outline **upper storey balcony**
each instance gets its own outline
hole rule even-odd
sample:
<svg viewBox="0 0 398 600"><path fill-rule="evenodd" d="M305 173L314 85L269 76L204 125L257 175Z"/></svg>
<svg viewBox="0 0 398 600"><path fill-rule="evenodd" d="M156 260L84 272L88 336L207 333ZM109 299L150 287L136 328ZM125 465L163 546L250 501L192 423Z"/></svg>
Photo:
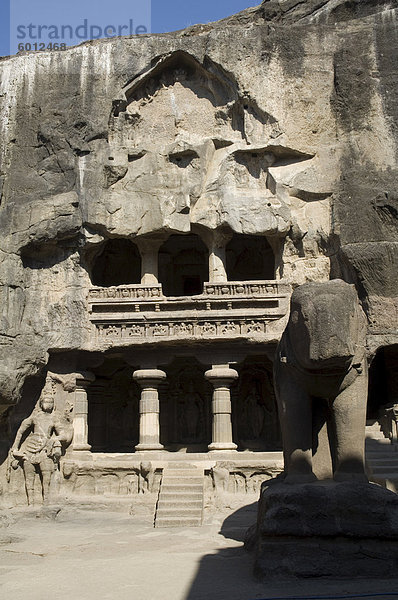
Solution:
<svg viewBox="0 0 398 600"><path fill-rule="evenodd" d="M90 288L88 296L89 317L96 328L98 343L103 346L137 344L180 340L251 339L262 341L279 337L283 329L283 318L288 312L291 287L287 282L270 279L245 279L245 273L257 275L253 268L258 270L260 274L268 274L266 267L261 270L268 248L258 248L261 257L254 256L244 248L240 253L230 254L229 262L220 250L208 253L206 247L194 236L171 236L172 240L161 247L149 241L139 246L141 258L141 282L121 284L115 269L108 266L108 274L104 276L104 269L95 271L94 283L103 283ZM223 265L228 265L230 274L238 276L234 281L227 280L228 273ZM134 268L133 262L126 261L126 267L131 273ZM138 268L136 278L140 277Z"/></svg>

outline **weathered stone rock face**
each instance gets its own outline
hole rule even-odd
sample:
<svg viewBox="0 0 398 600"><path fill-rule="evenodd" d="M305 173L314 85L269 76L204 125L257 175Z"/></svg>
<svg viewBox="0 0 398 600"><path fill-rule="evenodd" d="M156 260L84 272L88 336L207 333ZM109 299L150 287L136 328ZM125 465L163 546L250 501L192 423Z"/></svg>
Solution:
<svg viewBox="0 0 398 600"><path fill-rule="evenodd" d="M146 238L161 244L171 234L192 232L200 235L208 247L218 274L220 238L235 234L266 237L275 255L275 276L294 285L338 276L356 285L373 331L394 338L397 332L397 170L396 145L398 120L396 96L397 26L397 1L271 1L220 22L171 34L96 41L62 52L33 53L0 60L1 163L0 256L1 332L0 405L5 408L18 402L22 395L38 399L37 386L29 378L43 371L50 354L97 351L86 303L94 260L109 238L127 238L144 247Z"/></svg>

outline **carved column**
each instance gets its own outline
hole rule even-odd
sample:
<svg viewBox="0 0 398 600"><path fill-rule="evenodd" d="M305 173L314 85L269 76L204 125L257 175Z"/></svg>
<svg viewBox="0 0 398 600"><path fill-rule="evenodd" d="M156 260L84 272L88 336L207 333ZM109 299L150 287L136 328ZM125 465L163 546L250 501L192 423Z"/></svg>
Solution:
<svg viewBox="0 0 398 600"><path fill-rule="evenodd" d="M84 372L76 374L76 382L73 417L73 443L72 445L73 451L88 451L92 448L88 443L88 404L87 389L91 383L95 380L95 376L89 372Z"/></svg>
<svg viewBox="0 0 398 600"><path fill-rule="evenodd" d="M213 424L212 425L212 442L209 446L209 450L234 450L238 447L233 442L232 436L231 405L231 399L230 388L232 384L238 377L238 373L227 366L217 366L205 373L205 377L210 381L213 386L212 413Z"/></svg>
<svg viewBox="0 0 398 600"><path fill-rule="evenodd" d="M209 251L209 283L216 283L224 282L228 281L226 267L226 246L232 237L232 233L224 233L217 231L204 231L201 233Z"/></svg>
<svg viewBox="0 0 398 600"><path fill-rule="evenodd" d="M141 283L144 285L158 285L158 253L162 242L161 240L145 239L139 239L135 240L141 256Z"/></svg>
<svg viewBox="0 0 398 600"><path fill-rule="evenodd" d="M160 442L160 429L159 416L160 410L158 390L160 383L166 379L166 373L160 370L154 369L139 370L134 372L133 377L141 387L140 410L140 424L139 443L136 447L136 451L160 450L164 448Z"/></svg>

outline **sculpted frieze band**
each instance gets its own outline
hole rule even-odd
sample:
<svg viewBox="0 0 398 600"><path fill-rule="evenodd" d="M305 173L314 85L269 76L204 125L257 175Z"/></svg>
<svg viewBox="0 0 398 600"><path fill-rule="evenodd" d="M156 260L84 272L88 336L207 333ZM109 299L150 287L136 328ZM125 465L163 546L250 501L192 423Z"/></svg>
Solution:
<svg viewBox="0 0 398 600"><path fill-rule="evenodd" d="M137 324L126 323L124 324L108 324L96 323L96 329L99 339L125 340L126 342L131 339L173 337L214 337L218 336L225 337L231 337L251 335L262 335L266 333L268 319L263 318L255 320L246 320L242 319L238 321L221 320L173 322L165 324L157 322L153 323Z"/></svg>

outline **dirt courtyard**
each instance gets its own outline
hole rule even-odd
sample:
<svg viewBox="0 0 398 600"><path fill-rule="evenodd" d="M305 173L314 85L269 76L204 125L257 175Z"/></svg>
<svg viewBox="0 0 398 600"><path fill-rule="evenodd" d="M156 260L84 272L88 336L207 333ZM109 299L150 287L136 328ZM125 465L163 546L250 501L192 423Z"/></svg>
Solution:
<svg viewBox="0 0 398 600"><path fill-rule="evenodd" d="M128 511L114 512L105 507L94 511L88 507L47 508L44 512L37 509L16 509L10 511L12 523L0 529L0 597L4 600L71 600L236 600L252 600L264 598L375 594L375 599L391 598L393 592L398 592L398 580L358 581L279 581L260 583L252 577L253 555L243 548L244 533L256 519L256 502L248 505L226 509L221 513L205 515L205 525L199 528L153 529L150 515L140 506L129 516Z"/></svg>

